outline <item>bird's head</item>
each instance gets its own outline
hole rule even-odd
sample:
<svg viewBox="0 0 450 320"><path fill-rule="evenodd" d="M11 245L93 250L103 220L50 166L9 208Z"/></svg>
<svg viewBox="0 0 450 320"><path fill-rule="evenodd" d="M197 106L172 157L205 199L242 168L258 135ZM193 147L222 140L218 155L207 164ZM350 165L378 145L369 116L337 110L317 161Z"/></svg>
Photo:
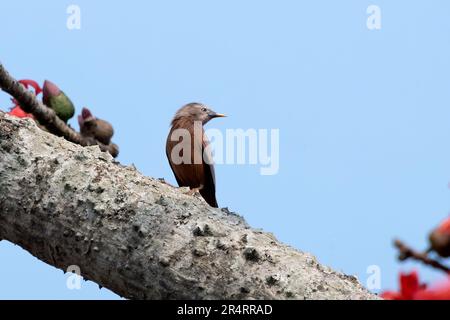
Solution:
<svg viewBox="0 0 450 320"><path fill-rule="evenodd" d="M217 113L209 108L209 107L200 103L189 103L178 110L172 122L172 124L177 121L184 119L188 119L194 122L199 121L205 124L209 121L214 118L223 117L227 117L223 114Z"/></svg>

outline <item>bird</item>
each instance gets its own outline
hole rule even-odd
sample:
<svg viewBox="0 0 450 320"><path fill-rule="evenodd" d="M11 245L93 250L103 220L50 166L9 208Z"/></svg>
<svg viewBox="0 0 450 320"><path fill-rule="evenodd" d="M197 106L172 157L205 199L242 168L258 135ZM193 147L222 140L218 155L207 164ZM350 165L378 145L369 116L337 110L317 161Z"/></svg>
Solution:
<svg viewBox="0 0 450 320"><path fill-rule="evenodd" d="M216 199L215 172L209 147L209 141L202 127L212 119L226 116L224 114L216 113L207 106L203 104L194 102L185 105L177 111L171 123L171 128L166 143L166 154L171 168L180 187L190 187L189 194L194 194L198 192L211 207L217 208L218 204ZM180 143L180 134L184 132L188 134L191 139L187 139L184 135ZM185 154L186 149L189 153Z"/></svg>
<svg viewBox="0 0 450 320"><path fill-rule="evenodd" d="M45 105L54 110L57 116L66 123L70 119L75 115L75 109L74 105L67 95L56 86L55 84L48 80L45 80L43 88L43 101Z"/></svg>
<svg viewBox="0 0 450 320"><path fill-rule="evenodd" d="M82 109L82 113L78 117L78 121L80 128L80 132L82 136L89 138L93 138L98 141L106 145L109 145L114 132L113 126L108 122L104 120L98 118L94 116L89 109L85 107Z"/></svg>

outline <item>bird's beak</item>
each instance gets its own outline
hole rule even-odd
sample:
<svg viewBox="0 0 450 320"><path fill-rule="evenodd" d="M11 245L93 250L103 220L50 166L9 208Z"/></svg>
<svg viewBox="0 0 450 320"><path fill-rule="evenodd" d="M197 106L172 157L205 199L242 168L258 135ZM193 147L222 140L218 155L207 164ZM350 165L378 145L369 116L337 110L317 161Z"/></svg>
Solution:
<svg viewBox="0 0 450 320"><path fill-rule="evenodd" d="M226 115L224 114L212 112L209 116L210 116L211 120L213 118L226 117Z"/></svg>

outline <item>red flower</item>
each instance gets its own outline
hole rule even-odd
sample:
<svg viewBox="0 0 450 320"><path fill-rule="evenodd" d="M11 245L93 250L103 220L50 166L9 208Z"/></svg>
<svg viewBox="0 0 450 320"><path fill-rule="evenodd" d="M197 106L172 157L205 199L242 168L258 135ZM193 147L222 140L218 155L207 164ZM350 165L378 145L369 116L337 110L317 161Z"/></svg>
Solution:
<svg viewBox="0 0 450 320"><path fill-rule="evenodd" d="M39 85L36 81L27 79L23 79L25 80L19 80L18 82L25 86L25 88L27 88L31 87L35 90L35 94L36 96L40 94L42 91L41 87Z"/></svg>
<svg viewBox="0 0 450 320"><path fill-rule="evenodd" d="M386 291L381 294L381 298L388 300L450 300L450 278L445 282L439 285L428 288L425 284L420 284L419 278L417 272L414 271L409 274L400 273L400 292L390 291Z"/></svg>
<svg viewBox="0 0 450 320"><path fill-rule="evenodd" d="M14 104L14 105L8 113L10 115L12 115L21 118L30 118L34 119L34 116L22 110L18 102L14 99L11 100ZM30 86L34 89L35 93L36 96L40 94L42 91L41 87L39 85L36 81L27 79L23 79L25 80L20 80L17 82L21 83L27 90Z"/></svg>
<svg viewBox="0 0 450 320"><path fill-rule="evenodd" d="M405 300L402 296L402 294L398 292L392 291L385 291L380 295L383 299L388 300Z"/></svg>
<svg viewBox="0 0 450 320"><path fill-rule="evenodd" d="M421 290L415 294L414 299L417 300L450 300L450 278L445 282L443 283L433 287L433 288Z"/></svg>
<svg viewBox="0 0 450 320"><path fill-rule="evenodd" d="M418 275L416 271L414 271L408 274L402 273L400 275L400 292L388 291L381 293L381 297L388 300L412 300L417 292L426 286L420 284Z"/></svg>
<svg viewBox="0 0 450 320"><path fill-rule="evenodd" d="M21 107L17 105L11 109L8 113L10 115L11 115L15 116L19 118L30 118L34 119L33 115L25 112L20 108Z"/></svg>

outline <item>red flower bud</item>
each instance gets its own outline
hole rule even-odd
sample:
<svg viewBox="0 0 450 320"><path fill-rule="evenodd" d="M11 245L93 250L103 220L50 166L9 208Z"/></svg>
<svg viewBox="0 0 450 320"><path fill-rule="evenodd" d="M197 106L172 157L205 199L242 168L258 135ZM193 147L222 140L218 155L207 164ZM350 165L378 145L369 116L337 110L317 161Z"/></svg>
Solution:
<svg viewBox="0 0 450 320"><path fill-rule="evenodd" d="M447 218L444 222L430 234L429 239L431 245L431 249L438 253L442 257L450 257L450 218Z"/></svg>

